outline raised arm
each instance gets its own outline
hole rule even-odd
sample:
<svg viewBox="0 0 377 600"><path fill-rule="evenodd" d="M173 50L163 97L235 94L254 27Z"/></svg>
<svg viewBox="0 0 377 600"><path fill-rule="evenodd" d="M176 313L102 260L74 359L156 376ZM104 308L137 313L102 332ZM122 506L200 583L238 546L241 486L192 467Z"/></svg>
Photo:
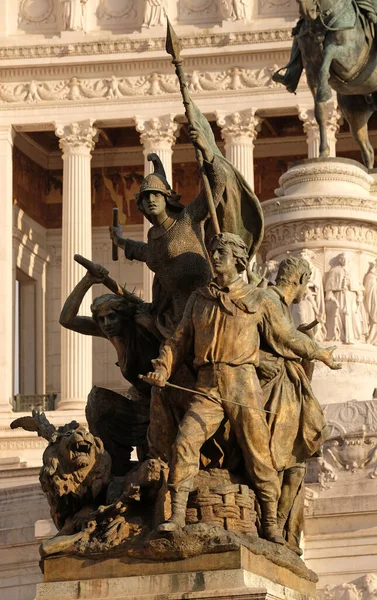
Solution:
<svg viewBox="0 0 377 600"><path fill-rule="evenodd" d="M92 317L78 316L78 312L85 296L94 283L102 283L102 280L87 272L86 274L75 287L64 303L60 316L59 321L62 326L78 333L99 337L106 337L96 322Z"/></svg>

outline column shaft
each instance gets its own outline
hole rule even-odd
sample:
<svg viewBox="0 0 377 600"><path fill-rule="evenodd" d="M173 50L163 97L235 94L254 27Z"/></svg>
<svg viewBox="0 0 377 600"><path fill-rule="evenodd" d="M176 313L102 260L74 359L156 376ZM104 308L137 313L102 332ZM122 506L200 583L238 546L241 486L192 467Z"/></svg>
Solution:
<svg viewBox="0 0 377 600"><path fill-rule="evenodd" d="M63 151L63 206L62 229L62 273L61 286L63 303L84 274L83 268L73 260L75 252L91 259L92 253L91 198L91 151L94 146L94 138L96 131L89 122L84 122L57 129L57 134L60 138L60 146ZM58 409L80 409L86 402L87 395L92 387L92 338L61 328L61 397L58 405ZM90 290L86 295L80 309L80 314L89 316L92 295Z"/></svg>
<svg viewBox="0 0 377 600"><path fill-rule="evenodd" d="M11 126L0 127L0 178L2 189L0 196L0 212L1 216L0 235L0 271L1 275L0 300L0 422L2 413L4 417L11 414L11 403L13 391L13 348L14 344L13 335L13 256L12 240L13 220L13 166L12 157L13 139Z"/></svg>

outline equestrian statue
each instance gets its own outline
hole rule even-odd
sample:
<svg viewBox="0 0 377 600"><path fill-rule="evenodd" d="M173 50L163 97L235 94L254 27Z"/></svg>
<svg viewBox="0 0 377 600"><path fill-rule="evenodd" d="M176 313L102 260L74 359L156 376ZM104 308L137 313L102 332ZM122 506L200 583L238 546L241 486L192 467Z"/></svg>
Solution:
<svg viewBox="0 0 377 600"><path fill-rule="evenodd" d="M297 0L299 4L300 18L292 32L294 39L290 60L287 66L276 72L273 77L274 81L283 84L292 94L296 91L303 69L306 70L307 81L315 101L315 115L320 131L320 157L327 157L329 153L326 128L326 102L332 97L332 89L337 92L338 104L349 125L351 132L361 149L363 163L370 170L374 165L374 151L368 136L368 121L377 108L377 51L375 39L377 18L377 0Z"/></svg>

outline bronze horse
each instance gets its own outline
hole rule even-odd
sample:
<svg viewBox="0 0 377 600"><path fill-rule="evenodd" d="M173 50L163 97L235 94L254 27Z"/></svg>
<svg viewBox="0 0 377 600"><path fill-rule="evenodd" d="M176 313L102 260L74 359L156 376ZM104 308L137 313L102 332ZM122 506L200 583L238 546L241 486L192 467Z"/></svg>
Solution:
<svg viewBox="0 0 377 600"><path fill-rule="evenodd" d="M320 131L320 157L326 157L329 153L326 126L327 109L326 102L332 97L332 89L337 92L338 103L350 127L351 133L360 146L363 162L367 168L374 168L374 151L368 136L368 121L377 108L377 51L375 43L375 26L372 21L377 20L375 0L297 0L300 7L300 20L297 28L290 66L294 66L297 76L297 62L306 69L307 80L315 101L315 115ZM283 81L284 77L277 75L276 81Z"/></svg>

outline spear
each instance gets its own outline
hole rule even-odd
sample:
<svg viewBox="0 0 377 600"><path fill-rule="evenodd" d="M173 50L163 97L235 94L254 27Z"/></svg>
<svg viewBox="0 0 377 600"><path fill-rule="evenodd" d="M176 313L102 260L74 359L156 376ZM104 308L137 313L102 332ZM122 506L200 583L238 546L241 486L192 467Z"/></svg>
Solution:
<svg viewBox="0 0 377 600"><path fill-rule="evenodd" d="M190 127L195 129L195 113L187 85L185 75L183 68L183 60L181 57L181 48L179 40L168 18L167 20L166 52L172 56L172 63L175 67L176 74L178 78L186 116ZM215 234L219 234L220 230L210 184L204 165L204 161L202 151L195 145L196 158L200 167L200 171L210 215L214 226Z"/></svg>

